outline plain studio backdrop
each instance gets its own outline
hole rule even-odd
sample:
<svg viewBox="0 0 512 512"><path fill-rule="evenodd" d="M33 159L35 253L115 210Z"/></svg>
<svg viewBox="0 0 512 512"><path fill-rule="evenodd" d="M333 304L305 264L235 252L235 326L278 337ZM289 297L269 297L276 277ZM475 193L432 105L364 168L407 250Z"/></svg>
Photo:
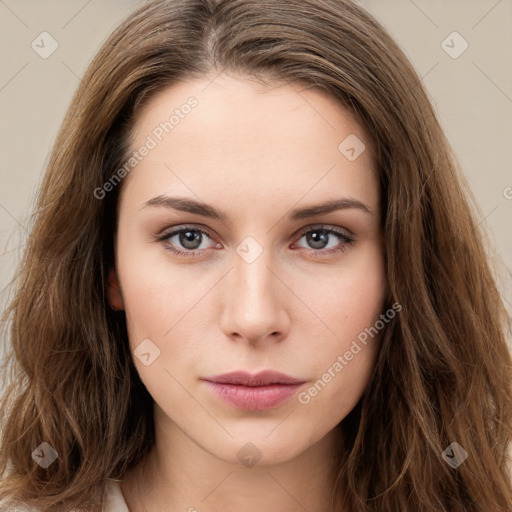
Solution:
<svg viewBox="0 0 512 512"><path fill-rule="evenodd" d="M366 0L359 2L383 24L402 47L421 77L444 129L479 205L480 226L487 230L496 251L495 265L500 279L499 283L508 311L512 312L512 234L512 169L511 162L512 122L512 0ZM51 147L71 98L89 62L112 30L136 6L133 0L0 0L1 65L0 70L1 147L0 154L0 296L2 311L8 297L7 285L19 260L27 234L28 221Z"/></svg>

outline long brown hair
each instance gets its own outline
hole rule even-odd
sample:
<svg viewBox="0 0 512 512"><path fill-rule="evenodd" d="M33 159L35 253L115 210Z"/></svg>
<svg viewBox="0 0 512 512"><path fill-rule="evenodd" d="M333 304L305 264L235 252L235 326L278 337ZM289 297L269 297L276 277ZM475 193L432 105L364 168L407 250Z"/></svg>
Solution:
<svg viewBox="0 0 512 512"><path fill-rule="evenodd" d="M174 82L229 71L271 83L298 83L319 89L349 108L371 135L380 177L389 302L402 304L402 311L386 326L376 366L363 397L342 423L344 449L339 455L339 472L332 499L335 512L343 498L352 511L396 512L400 510L462 512L512 511L512 496L508 459L512 430L512 360L505 336L511 325L489 264L486 237L475 220L477 208L417 74L395 42L365 10L346 0L157 0L144 3L113 32L90 64L72 101L53 148L39 196L13 298L2 323L8 332L10 381L2 400L2 432L0 462L0 501L59 512L78 506L97 511L105 478L119 478L146 455L154 442L153 400L141 382L130 357L124 312L113 311L106 297L107 277L113 258L117 198L122 182L99 200L94 191L102 188L129 157L131 131L138 108L156 92ZM35 462L31 454L44 440L55 450L59 458L45 469ZM455 441L469 454L457 469L446 463L441 453Z"/></svg>

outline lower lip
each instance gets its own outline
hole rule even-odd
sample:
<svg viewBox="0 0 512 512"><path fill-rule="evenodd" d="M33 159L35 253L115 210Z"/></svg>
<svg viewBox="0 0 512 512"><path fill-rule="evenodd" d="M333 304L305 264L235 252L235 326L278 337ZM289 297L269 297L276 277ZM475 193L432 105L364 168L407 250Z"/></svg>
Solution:
<svg viewBox="0 0 512 512"><path fill-rule="evenodd" d="M257 411L270 409L276 407L292 397L303 384L277 384L262 386L247 386L221 383L206 381L213 392L230 405L240 409Z"/></svg>

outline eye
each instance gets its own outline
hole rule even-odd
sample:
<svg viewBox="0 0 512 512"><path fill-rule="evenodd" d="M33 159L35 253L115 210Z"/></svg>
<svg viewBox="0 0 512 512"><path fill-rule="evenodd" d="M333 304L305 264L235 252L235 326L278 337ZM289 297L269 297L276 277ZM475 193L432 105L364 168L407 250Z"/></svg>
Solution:
<svg viewBox="0 0 512 512"><path fill-rule="evenodd" d="M208 247L201 247L207 239L212 239L213 235L204 228L200 228L191 226L185 226L164 233L155 237L159 242L165 242L165 249L174 254L187 257L194 257L205 251ZM300 239L305 238L306 242L311 248L305 248L307 252L322 256L345 251L350 244L354 242L354 238L340 228L332 227L327 228L322 225L307 228L300 233ZM216 244L215 248L221 248L221 244ZM329 247L330 242L335 243Z"/></svg>
<svg viewBox="0 0 512 512"><path fill-rule="evenodd" d="M204 229L200 229L196 227L186 226L157 236L157 240L168 244L164 248L175 254L189 257L193 257L207 248L205 247L201 247L206 238L211 238L211 234ZM220 247L220 243L215 246Z"/></svg>
<svg viewBox="0 0 512 512"><path fill-rule="evenodd" d="M300 239L305 238L306 243L312 248L306 247L307 252L315 254L326 255L345 251L349 245L355 241L353 237L340 228L330 226L327 228L322 225L320 226L310 227L305 231L301 232Z"/></svg>

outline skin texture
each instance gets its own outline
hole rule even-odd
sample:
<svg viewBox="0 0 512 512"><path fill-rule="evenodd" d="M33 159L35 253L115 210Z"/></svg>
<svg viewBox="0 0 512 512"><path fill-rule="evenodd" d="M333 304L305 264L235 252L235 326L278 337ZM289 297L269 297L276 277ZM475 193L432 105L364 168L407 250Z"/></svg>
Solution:
<svg viewBox="0 0 512 512"><path fill-rule="evenodd" d="M148 367L133 357L140 376L155 401L156 445L145 462L127 473L121 487L131 512L147 510L233 510L328 511L333 472L330 461L339 432L336 427L357 403L369 381L380 343L377 335L307 404L300 403L297 396L268 411L243 411L230 406L213 394L201 377L243 369L251 373L270 368L307 381L301 391L309 389L349 348L360 332L374 324L383 311L386 288L379 187L368 136L344 107L318 90L287 85L263 86L245 77L222 74L212 81L212 77L179 83L159 92L145 105L136 120L133 150L141 147L155 128L193 95L199 103L125 178L120 198L116 239L116 270L112 269L109 296L112 306L125 310L132 353L147 338L161 353ZM178 196L203 201L226 213L226 222L160 206L143 206L146 201L161 195ZM371 210L370 214L353 207L291 222L287 217L291 210L343 197L359 200ZM194 245L184 246L179 234L160 242L156 238L160 233L189 226L210 232ZM350 231L356 241L347 243L332 234L317 244L305 234L321 226ZM352 162L337 147L351 133L363 141L367 149ZM251 454L262 456L252 468L243 464L236 455L249 442ZM259 256L249 264L236 250L247 237L252 237L249 254ZM195 257L173 255L168 247L201 252ZM338 247L344 251L326 253Z"/></svg>

